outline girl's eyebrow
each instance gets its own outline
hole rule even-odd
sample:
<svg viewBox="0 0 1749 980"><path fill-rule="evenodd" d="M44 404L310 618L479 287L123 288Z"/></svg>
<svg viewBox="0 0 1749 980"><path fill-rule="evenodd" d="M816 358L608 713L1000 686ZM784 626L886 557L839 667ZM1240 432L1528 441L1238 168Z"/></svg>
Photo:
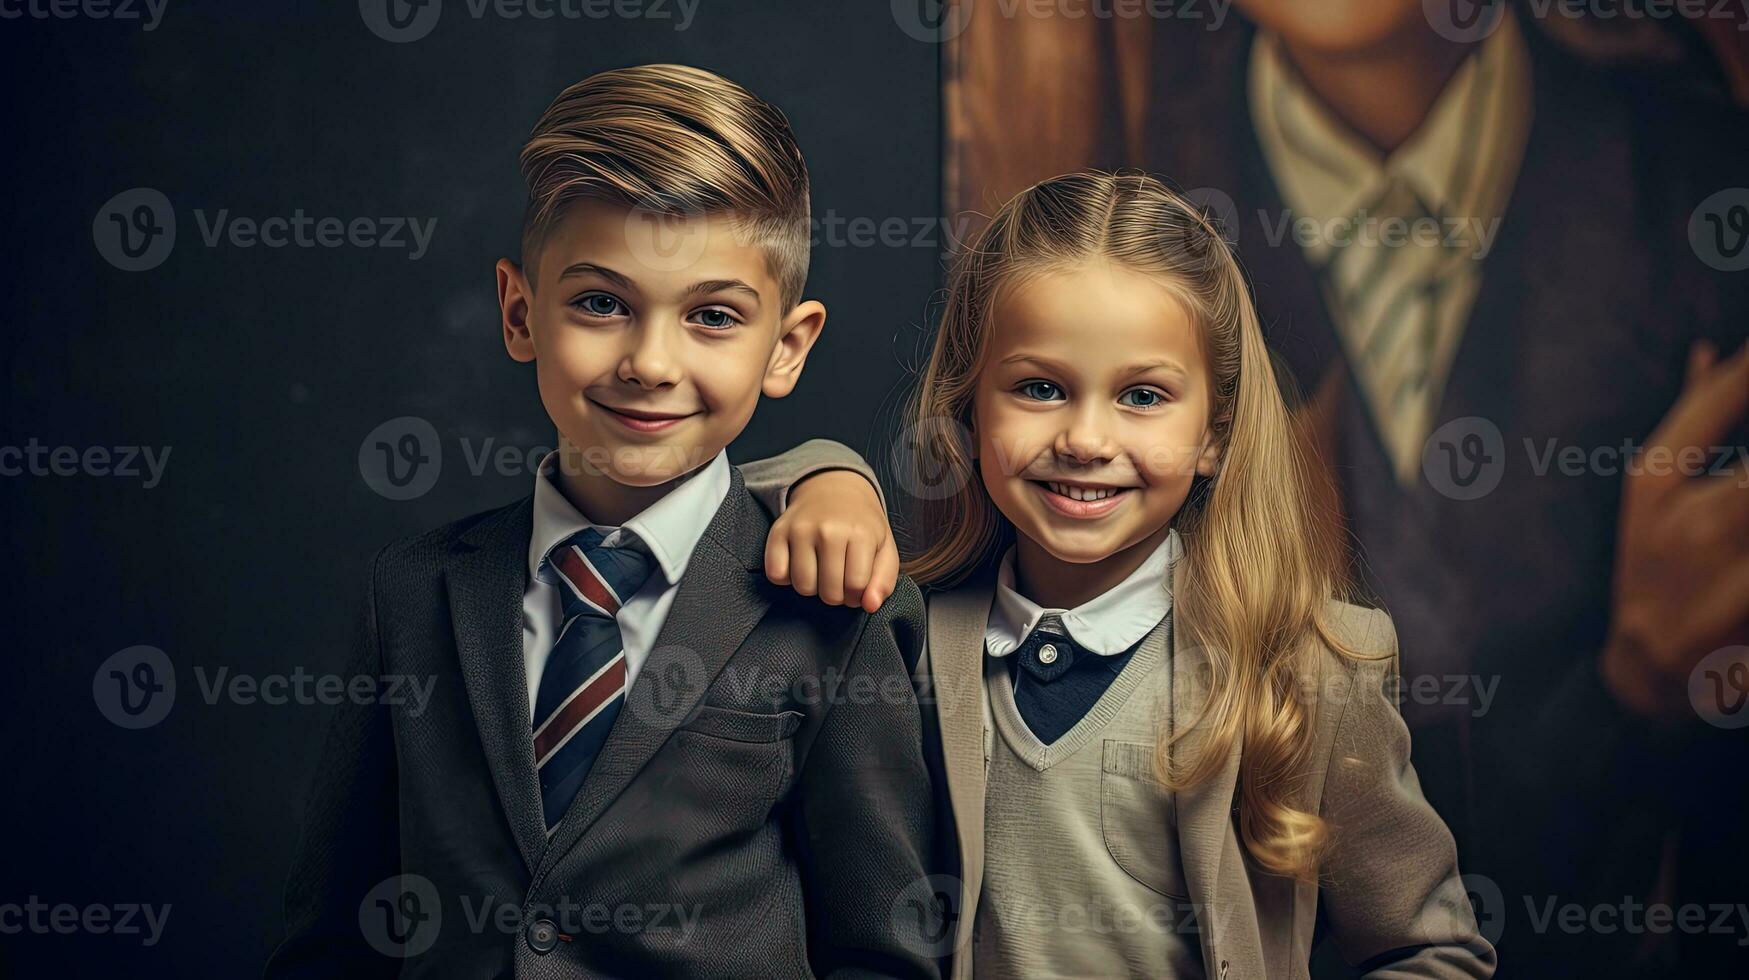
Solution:
<svg viewBox="0 0 1749 980"><path fill-rule="evenodd" d="M1049 370L1061 372L1065 370L1063 365L1049 359L1026 353L1018 353L1002 359L999 363L1004 365L1018 363L1029 362Z"/></svg>
<svg viewBox="0 0 1749 980"><path fill-rule="evenodd" d="M1189 373L1176 361L1165 359L1159 359L1136 364L1126 368L1122 375L1124 377L1132 377L1143 374L1156 369L1162 370L1181 378L1188 377Z"/></svg>

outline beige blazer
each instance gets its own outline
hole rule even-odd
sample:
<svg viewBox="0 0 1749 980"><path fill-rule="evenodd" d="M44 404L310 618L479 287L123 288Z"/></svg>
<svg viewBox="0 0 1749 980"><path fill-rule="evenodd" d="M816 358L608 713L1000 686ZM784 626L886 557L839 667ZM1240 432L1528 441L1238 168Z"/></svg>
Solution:
<svg viewBox="0 0 1749 980"><path fill-rule="evenodd" d="M1494 973L1495 951L1479 933L1448 829L1422 795L1410 759L1410 736L1396 709L1396 633L1384 612L1332 601L1327 613L1334 630L1351 649L1378 660L1354 661L1324 649L1312 700L1313 768L1305 787L1318 812L1334 826L1335 843L1316 886L1260 872L1246 860L1235 823L1239 753L1236 746L1218 776L1177 795L1180 859L1197 921L1206 974L1212 980L1306 978L1320 907L1343 956L1375 978L1487 978ZM971 977L971 937L984 869L983 815L985 810L983 635L993 596L993 576L988 575L930 598L927 649L918 665L917 681L935 706L960 854L961 881L951 977ZM1171 652L1173 718L1193 720L1206 694L1208 665L1200 650L1175 640Z"/></svg>

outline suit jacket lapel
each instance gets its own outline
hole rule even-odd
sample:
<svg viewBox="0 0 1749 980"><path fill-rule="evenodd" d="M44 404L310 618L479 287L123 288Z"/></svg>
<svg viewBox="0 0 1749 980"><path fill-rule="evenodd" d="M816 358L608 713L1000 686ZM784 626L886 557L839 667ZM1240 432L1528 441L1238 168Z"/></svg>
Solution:
<svg viewBox="0 0 1749 980"><path fill-rule="evenodd" d="M731 488L693 553L670 612L604 744L564 818L555 829L536 877L542 877L582 836L677 729L694 716L706 690L765 613L770 601L761 592L764 543L770 522L746 490L739 471L731 467Z"/></svg>
<svg viewBox="0 0 1749 980"><path fill-rule="evenodd" d="M928 611L928 650L932 683L949 792L961 854L962 891L956 948L969 958L968 939L981 886L983 864L985 792L984 737L983 634L993 596L993 576L986 573L960 587L932 595Z"/></svg>
<svg viewBox="0 0 1749 980"><path fill-rule="evenodd" d="M528 868L535 868L545 846L522 649L521 607L526 587L526 565L532 518L532 495L479 521L460 538L458 553L445 572L454 637L464 680L487 761L506 816Z"/></svg>
<svg viewBox="0 0 1749 980"><path fill-rule="evenodd" d="M1178 843L1188 891L1204 937L1203 950L1209 977L1222 976L1221 963L1237 968L1236 977L1260 977L1264 975L1261 939L1251 899L1249 879L1232 820L1241 745L1235 740L1222 767L1211 778L1176 794ZM1207 700L1210 668L1204 648L1185 642L1176 596L1181 595L1183 561L1174 564L1172 589L1175 598L1171 636L1171 705L1175 734L1193 723ZM1202 750L1203 738L1194 730L1174 746L1174 755L1181 761Z"/></svg>

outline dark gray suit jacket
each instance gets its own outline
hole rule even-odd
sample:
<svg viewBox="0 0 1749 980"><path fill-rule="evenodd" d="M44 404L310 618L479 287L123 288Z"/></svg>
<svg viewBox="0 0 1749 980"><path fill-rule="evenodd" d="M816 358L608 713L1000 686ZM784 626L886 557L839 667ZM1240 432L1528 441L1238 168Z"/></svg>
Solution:
<svg viewBox="0 0 1749 980"><path fill-rule="evenodd" d="M521 620L532 497L388 546L375 559L352 672L435 681L426 710L382 704L342 706L324 747L286 900L288 935L267 967L270 977L393 975L415 977L936 976L935 962L895 937L894 910L923 874L935 818L920 734L920 713L908 678L924 639L922 597L906 579L877 615L828 606L765 582L761 559L770 522L736 470L728 496L697 546L668 619L576 801L549 839L543 830L521 648Z"/></svg>

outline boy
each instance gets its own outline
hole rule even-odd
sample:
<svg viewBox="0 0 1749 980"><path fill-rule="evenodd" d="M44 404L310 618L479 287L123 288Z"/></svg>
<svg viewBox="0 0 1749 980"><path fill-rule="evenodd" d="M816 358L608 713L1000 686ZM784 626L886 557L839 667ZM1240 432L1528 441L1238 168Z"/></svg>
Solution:
<svg viewBox="0 0 1749 980"><path fill-rule="evenodd" d="M923 638L920 595L911 583L861 598L879 612L827 608L767 584L761 573L769 521L724 452L764 395L788 395L826 318L821 303L801 300L810 243L807 169L783 115L739 86L699 69L661 65L603 72L565 90L541 118L521 156L529 191L520 265L502 259L496 267L504 340L512 358L534 363L541 399L561 438L527 499L387 547L376 557L354 671L436 678L431 704L420 714L384 705L346 707L328 737L287 899L288 935L267 969L274 976L934 976L934 962L894 938L893 917L908 886L922 879L934 814L909 670ZM785 486L819 467L798 449L756 487L780 509ZM845 561L822 536L819 567L795 568L798 591L844 592L824 566ZM784 544L800 567L806 543L792 529ZM818 476L848 483L878 509L859 475Z"/></svg>

